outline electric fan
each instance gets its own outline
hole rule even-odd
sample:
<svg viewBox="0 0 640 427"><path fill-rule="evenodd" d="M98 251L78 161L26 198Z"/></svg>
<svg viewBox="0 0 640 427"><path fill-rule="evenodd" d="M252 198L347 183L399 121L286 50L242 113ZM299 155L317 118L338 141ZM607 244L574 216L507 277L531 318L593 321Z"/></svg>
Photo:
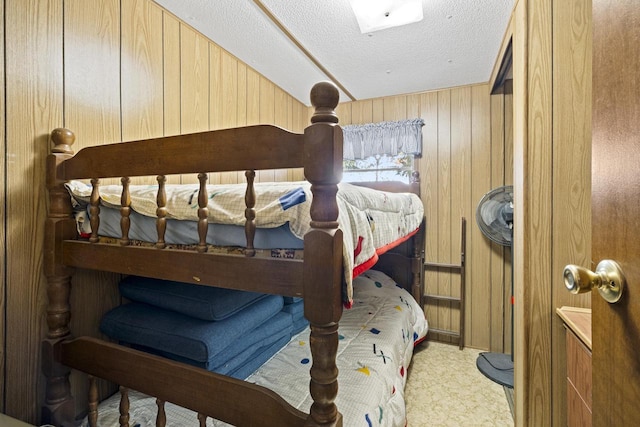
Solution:
<svg viewBox="0 0 640 427"><path fill-rule="evenodd" d="M492 190L483 196L477 207L476 214L476 221L482 233L493 242L503 246L511 246L513 237L513 186L502 186ZM476 363L479 370L491 380L507 387L513 388L513 334L511 355L499 353L484 352L479 355ZM511 285L511 291L513 296L513 270L512 268ZM513 309L511 316L513 332Z"/></svg>

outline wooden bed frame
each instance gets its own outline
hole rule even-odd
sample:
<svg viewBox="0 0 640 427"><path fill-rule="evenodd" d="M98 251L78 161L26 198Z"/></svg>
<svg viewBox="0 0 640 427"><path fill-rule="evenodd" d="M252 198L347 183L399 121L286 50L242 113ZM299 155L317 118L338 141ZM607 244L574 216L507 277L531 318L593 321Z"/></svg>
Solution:
<svg viewBox="0 0 640 427"><path fill-rule="evenodd" d="M89 420L96 420L98 399L94 376L157 397L159 404L159 421L162 426L162 402L171 402L198 412L202 424L208 416L236 425L323 426L342 426L342 418L334 402L338 389L336 361L338 342L338 325L343 309L342 232L338 227L337 185L342 175L342 134L335 111L338 101L338 90L332 83L320 82L311 89L311 101L316 110L303 134L295 134L273 126L262 125L91 147L74 154L71 148L75 138L69 130L57 129L52 132L53 149L47 160L47 185L49 192L49 212L46 224L45 269L48 282L47 336L42 345L43 371L46 377L46 398L42 421L56 425L75 425L75 408L69 380L70 369L77 369L90 375ZM305 296L305 316L311 323L311 347L313 362L310 372L310 391L314 401L308 415L293 408L275 393L265 388L90 337L72 337L69 327L71 277L75 268L84 268L289 296ZM263 259L252 257L250 248L244 257L206 253L205 235L207 226L206 172L247 170L247 242L251 241L255 226L253 175L255 170L304 167L305 178L312 184L311 230L304 238L304 260ZM121 223L124 237L119 245L99 243L95 233L89 241L78 239L70 198L63 184L72 179L91 179L95 189L92 195L92 229L98 230L99 179L121 177L123 184ZM163 187L165 174L198 173L200 182L199 209L201 245L194 251L165 249L163 234L166 226ZM158 175L158 241L155 247L131 246L128 241L129 213L128 177ZM422 232L382 259L375 268L385 271L410 290L418 302L422 303ZM387 184L384 190L420 192L416 184ZM126 398L121 421L128 420Z"/></svg>

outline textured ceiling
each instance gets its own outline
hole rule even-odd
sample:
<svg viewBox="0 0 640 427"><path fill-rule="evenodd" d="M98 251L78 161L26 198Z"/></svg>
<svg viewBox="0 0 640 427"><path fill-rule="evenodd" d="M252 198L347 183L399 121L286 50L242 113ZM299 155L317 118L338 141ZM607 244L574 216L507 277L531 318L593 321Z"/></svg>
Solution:
<svg viewBox="0 0 640 427"><path fill-rule="evenodd" d="M485 82L489 81L515 0L423 0L424 19L420 22L366 34L361 34L355 17L347 0L154 0L159 4L269 79L308 106L310 88L319 80L333 80L346 91L341 92L341 101L364 99L418 92ZM295 38L299 46L290 40L285 31ZM317 62L310 60L302 49L306 50Z"/></svg>

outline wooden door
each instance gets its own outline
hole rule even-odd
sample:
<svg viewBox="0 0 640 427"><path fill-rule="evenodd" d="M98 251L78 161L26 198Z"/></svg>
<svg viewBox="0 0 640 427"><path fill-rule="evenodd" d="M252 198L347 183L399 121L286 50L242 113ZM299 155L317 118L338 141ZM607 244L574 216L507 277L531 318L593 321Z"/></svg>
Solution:
<svg viewBox="0 0 640 427"><path fill-rule="evenodd" d="M592 292L593 370L593 426L640 426L640 8L637 0L593 0L593 141L592 164L593 181L592 194L593 231L592 256L595 264L604 259L612 259L620 264L627 280L627 286L619 303L610 304L603 300L597 292Z"/></svg>

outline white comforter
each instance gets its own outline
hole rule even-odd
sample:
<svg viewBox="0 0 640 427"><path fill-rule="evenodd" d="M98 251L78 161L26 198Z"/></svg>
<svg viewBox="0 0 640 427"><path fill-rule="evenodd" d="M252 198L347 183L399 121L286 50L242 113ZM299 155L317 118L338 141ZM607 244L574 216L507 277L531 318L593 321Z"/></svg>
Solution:
<svg viewBox="0 0 640 427"><path fill-rule="evenodd" d="M341 182L338 193L339 221L344 237L344 259L347 300L351 303L353 294L351 283L353 278L374 264L379 254L406 238L419 228L424 214L423 204L418 196L408 193L391 193L378 191ZM264 228L274 228L288 223L292 233L300 239L310 230L310 207L312 195L309 182L272 182L255 184L256 202L256 226ZM207 185L209 222L243 226L245 222L245 184ZM188 185L166 185L168 219L198 221L198 184ZM132 209L145 216L156 217L158 185L130 186ZM118 185L100 186L101 202L112 207L120 207L122 187ZM78 181L67 183L67 188L77 201L88 203L92 187Z"/></svg>
<svg viewBox="0 0 640 427"><path fill-rule="evenodd" d="M353 308L344 311L339 328L340 337L337 360L339 372L339 390L336 403L343 416L344 425L350 427L369 426L403 427L406 423L404 388L415 342L422 340L427 334L428 326L422 310L409 293L397 287L393 281L382 273L370 270L354 280L355 298ZM250 376L247 380L274 390L293 406L308 413L312 401L308 389L311 360L309 345L309 328L295 337L275 356ZM154 427L156 410L155 399L131 391L130 425ZM195 413L171 404L166 404L167 427L180 427L197 424L197 418ZM118 394L99 405L99 426L118 426ZM208 420L207 426L219 427L228 425L218 421Z"/></svg>

